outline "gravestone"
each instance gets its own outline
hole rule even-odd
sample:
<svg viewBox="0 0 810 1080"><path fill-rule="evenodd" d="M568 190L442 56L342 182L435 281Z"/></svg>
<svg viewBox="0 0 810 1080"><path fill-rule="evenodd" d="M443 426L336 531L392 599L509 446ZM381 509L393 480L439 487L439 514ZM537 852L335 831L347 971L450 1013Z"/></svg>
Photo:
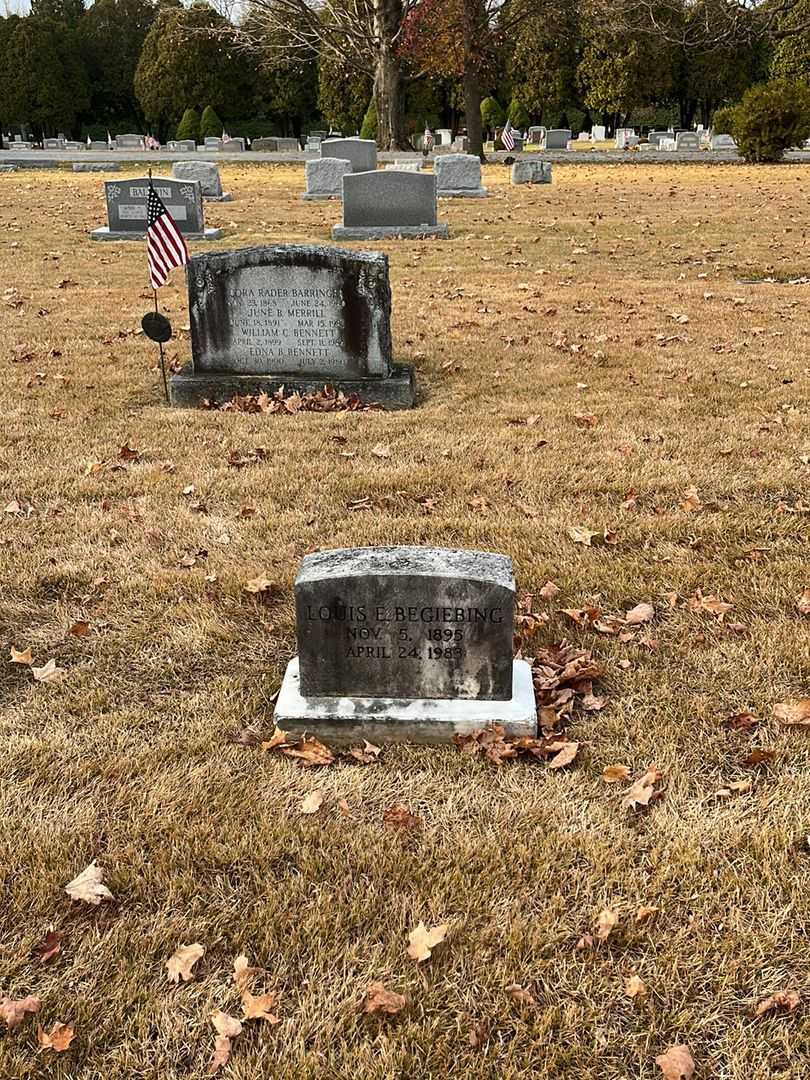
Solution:
<svg viewBox="0 0 810 1080"><path fill-rule="evenodd" d="M530 145L540 145L543 143L546 130L545 126L529 126L527 134L527 140Z"/></svg>
<svg viewBox="0 0 810 1080"><path fill-rule="evenodd" d="M436 178L437 194L439 198L482 198L487 196L487 190L481 186L481 161L476 155L448 154L436 159L434 167Z"/></svg>
<svg viewBox="0 0 810 1080"><path fill-rule="evenodd" d="M206 137L203 144L205 149L211 152L220 152L223 148L223 141L221 138L213 137Z"/></svg>
<svg viewBox="0 0 810 1080"><path fill-rule="evenodd" d="M322 141L320 147L320 156L348 160L351 164L352 173L371 171L377 169L377 147L375 141L356 138L350 138L342 139L330 138Z"/></svg>
<svg viewBox="0 0 810 1080"><path fill-rule="evenodd" d="M276 148L278 152L289 153L299 153L301 149L299 141L295 138L279 138L276 140L277 146Z"/></svg>
<svg viewBox="0 0 810 1080"><path fill-rule="evenodd" d="M105 181L105 194L109 224L90 233L93 240L144 239L147 222L147 204L149 181L147 177ZM221 229L205 228L202 195L199 183L195 181L181 181L166 177L152 177L155 189L183 235L191 239L215 240L221 237Z"/></svg>
<svg viewBox="0 0 810 1080"><path fill-rule="evenodd" d="M86 143L84 142L73 140L69 140L64 142L63 149L70 151L86 150Z"/></svg>
<svg viewBox="0 0 810 1080"><path fill-rule="evenodd" d="M437 198L435 174L379 171L346 174L343 179L343 222L332 227L332 240L350 240L435 237L448 238L448 226L437 222Z"/></svg>
<svg viewBox="0 0 810 1080"><path fill-rule="evenodd" d="M222 150L229 152L244 152L246 148L245 139L241 137L232 137L228 139L222 140Z"/></svg>
<svg viewBox="0 0 810 1080"><path fill-rule="evenodd" d="M88 172L105 172L109 171L116 172L120 171L122 166L118 163L106 162L82 162L72 164L72 171L77 173Z"/></svg>
<svg viewBox="0 0 810 1080"><path fill-rule="evenodd" d="M443 146L448 146L452 144L452 131L449 129L436 129L435 134L436 145Z"/></svg>
<svg viewBox="0 0 810 1080"><path fill-rule="evenodd" d="M319 158L305 163L306 190L301 197L305 200L339 200L342 196L342 181L344 176L351 171L351 163L347 160L335 158Z"/></svg>
<svg viewBox="0 0 810 1080"><path fill-rule="evenodd" d="M732 136L728 134L716 134L711 139L711 150L716 151L737 151L737 146L736 142Z"/></svg>
<svg viewBox="0 0 810 1080"><path fill-rule="evenodd" d="M300 392L317 391L328 383L347 394L357 394L362 401L394 408L411 408L415 400L413 367L393 363L390 326L391 300L387 257L381 253L302 245L277 245L193 256L187 272L192 356L192 362L170 380L170 396L173 405L195 406L207 399L223 402L243 394L274 393L282 387Z"/></svg>
<svg viewBox="0 0 810 1080"><path fill-rule="evenodd" d="M390 163L383 166L385 171L394 171L418 173L421 172L421 162L417 161L395 161L394 163Z"/></svg>
<svg viewBox="0 0 810 1080"><path fill-rule="evenodd" d="M41 147L45 150L61 150L65 149L65 140L61 138L45 138Z"/></svg>
<svg viewBox="0 0 810 1080"><path fill-rule="evenodd" d="M214 162L198 161L178 161L173 164L171 176L175 179L199 182L203 198L210 201L227 202L232 201L232 194L223 191L218 167Z"/></svg>
<svg viewBox="0 0 810 1080"><path fill-rule="evenodd" d="M511 185L532 184L544 184L552 182L552 166L550 162L530 160L524 160L513 163L511 170Z"/></svg>
<svg viewBox="0 0 810 1080"><path fill-rule="evenodd" d="M606 127L603 125L593 125L591 133L593 141L604 141L606 138Z"/></svg>
<svg viewBox="0 0 810 1080"><path fill-rule="evenodd" d="M107 142L104 140L92 140L89 146L89 150L100 151L107 151L109 148Z"/></svg>
<svg viewBox="0 0 810 1080"><path fill-rule="evenodd" d="M657 148L661 140L667 138L671 138L671 133L669 131L653 130L648 133L647 139L649 143Z"/></svg>
<svg viewBox="0 0 810 1080"><path fill-rule="evenodd" d="M678 151L696 151L700 150L700 144L698 135L694 132L687 131L683 131L678 133L675 139L675 149Z"/></svg>
<svg viewBox="0 0 810 1080"><path fill-rule="evenodd" d="M577 141L582 142L591 142L591 136L590 132L585 131L581 131L577 137Z"/></svg>
<svg viewBox="0 0 810 1080"><path fill-rule="evenodd" d="M452 148L456 153L467 154L469 151L469 137L465 135L457 135L452 144Z"/></svg>
<svg viewBox="0 0 810 1080"><path fill-rule="evenodd" d="M174 152L185 153L197 151L197 145L194 139L184 139L182 140L169 140L167 143L167 150Z"/></svg>
<svg viewBox="0 0 810 1080"><path fill-rule="evenodd" d="M298 654L288 665L275 708L275 721L283 730L306 730L330 741L414 742L442 743L454 735L474 732L493 723L502 724L510 735L536 736L537 714L529 663L512 659L515 585L511 559L496 553L415 547L374 547L317 552L304 558L295 583Z"/></svg>
<svg viewBox="0 0 810 1080"><path fill-rule="evenodd" d="M263 137L252 140L252 150L255 152L276 152L278 148L278 139L274 137Z"/></svg>
<svg viewBox="0 0 810 1080"><path fill-rule="evenodd" d="M117 135L115 141L116 149L143 149L143 137L136 134L124 134L122 135Z"/></svg>
<svg viewBox="0 0 810 1080"><path fill-rule="evenodd" d="M548 129L545 134L545 150L564 150L568 148L568 143L571 138L572 133L570 129Z"/></svg>

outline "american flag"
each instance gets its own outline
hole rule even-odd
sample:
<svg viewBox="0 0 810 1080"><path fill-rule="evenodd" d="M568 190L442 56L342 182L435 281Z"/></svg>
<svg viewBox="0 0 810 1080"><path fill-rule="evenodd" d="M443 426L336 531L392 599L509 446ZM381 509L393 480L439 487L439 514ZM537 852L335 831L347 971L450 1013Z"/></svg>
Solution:
<svg viewBox="0 0 810 1080"><path fill-rule="evenodd" d="M147 253L150 283L154 290L165 284L172 268L186 265L190 259L186 243L176 224L158 195L150 179L147 206Z"/></svg>
<svg viewBox="0 0 810 1080"><path fill-rule="evenodd" d="M501 134L501 140L502 144L507 151L513 150L515 145L515 138L513 132L514 130L511 124L511 121L507 119L506 124Z"/></svg>
<svg viewBox="0 0 810 1080"><path fill-rule="evenodd" d="M423 145L426 150L430 151L433 147L435 142L433 133L428 126L426 126L423 139Z"/></svg>

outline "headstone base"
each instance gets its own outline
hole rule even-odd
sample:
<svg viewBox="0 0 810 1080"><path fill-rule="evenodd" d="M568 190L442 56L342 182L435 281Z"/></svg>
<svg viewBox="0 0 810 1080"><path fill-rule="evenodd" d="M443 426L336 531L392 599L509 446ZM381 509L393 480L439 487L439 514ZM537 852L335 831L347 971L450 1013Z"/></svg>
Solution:
<svg viewBox="0 0 810 1080"><path fill-rule="evenodd" d="M430 238L445 239L449 238L448 224L439 224L434 226L425 225L415 226L379 226L369 227L334 225L331 234L333 240L374 240L397 239L415 239Z"/></svg>
<svg viewBox="0 0 810 1080"><path fill-rule="evenodd" d="M366 404L379 404L388 410L413 408L415 402L416 392L414 370L411 365L393 364L390 375L382 378L334 379L322 376L241 374L228 372L194 372L191 364L187 364L182 370L170 378L169 389L171 404L178 407L198 407L206 400L224 403L237 396L256 395L262 392L272 395L282 388L290 392L296 391L300 393L317 392L330 383L347 395L356 394Z"/></svg>
<svg viewBox="0 0 810 1080"><path fill-rule="evenodd" d="M483 187L478 188L452 189L438 189L437 194L438 199L455 198L484 198L488 196L488 190Z"/></svg>
<svg viewBox="0 0 810 1080"><path fill-rule="evenodd" d="M340 201L342 197L341 193L337 192L333 193L313 193L303 192L300 196L301 199L307 201Z"/></svg>
<svg viewBox="0 0 810 1080"><path fill-rule="evenodd" d="M86 162L84 163L74 163L72 167L72 171L77 173L88 172L116 172L121 170L121 165L117 163L99 162Z"/></svg>
<svg viewBox="0 0 810 1080"><path fill-rule="evenodd" d="M524 660L514 660L512 699L505 701L454 699L419 699L409 700L385 698L305 697L300 693L299 659L295 656L288 665L276 703L274 717L276 724L285 731L306 731L329 743L340 745L367 739L374 744L404 742L430 744L445 744L456 734L470 734L494 724L502 725L508 735L534 737L537 733L537 712L530 665Z"/></svg>
<svg viewBox="0 0 810 1080"><path fill-rule="evenodd" d="M233 195L229 192L223 192L220 196L203 194L202 198L204 202L215 202L224 203L233 201Z"/></svg>
<svg viewBox="0 0 810 1080"><path fill-rule="evenodd" d="M130 231L112 231L106 226L93 230L90 234L91 239L96 241L121 240L128 240L145 241L145 233L138 233ZM211 241L220 239L222 235L222 230L218 228L205 228L205 233L182 233L187 240L200 240Z"/></svg>

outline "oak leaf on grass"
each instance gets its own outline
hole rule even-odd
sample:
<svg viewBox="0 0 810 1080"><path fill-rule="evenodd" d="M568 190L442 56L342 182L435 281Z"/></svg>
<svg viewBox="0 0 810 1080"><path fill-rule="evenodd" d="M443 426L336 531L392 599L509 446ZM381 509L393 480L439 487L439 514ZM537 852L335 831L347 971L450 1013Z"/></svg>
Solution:
<svg viewBox="0 0 810 1080"><path fill-rule="evenodd" d="M386 827L406 831L411 831L420 828L422 824L421 819L410 812L407 807L397 804L384 811L383 816L383 821Z"/></svg>
<svg viewBox="0 0 810 1080"><path fill-rule="evenodd" d="M52 658L40 667L30 667L35 681L46 683L56 683L62 681L66 674L65 670L57 666L56 659Z"/></svg>
<svg viewBox="0 0 810 1080"><path fill-rule="evenodd" d="M58 931L50 930L46 933L44 940L32 951L41 964L47 963L55 957L61 950L61 944L64 939L64 935Z"/></svg>
<svg viewBox="0 0 810 1080"><path fill-rule="evenodd" d="M799 596L796 601L796 608L799 614L806 616L810 615L810 589L805 589Z"/></svg>
<svg viewBox="0 0 810 1080"><path fill-rule="evenodd" d="M801 1002L801 998L799 992L795 990L781 990L772 994L758 1002L754 1011L754 1016L758 1018L772 1011L781 1010L787 1012L792 1012L796 1010Z"/></svg>
<svg viewBox="0 0 810 1080"><path fill-rule="evenodd" d="M104 900L113 900L113 895L107 887L103 884L104 870L93 861L75 878L65 886L65 891L72 900L80 900L97 906Z"/></svg>
<svg viewBox="0 0 810 1080"><path fill-rule="evenodd" d="M248 580L244 586L244 591L251 594L256 595L264 594L270 591L273 587L273 582L263 574Z"/></svg>
<svg viewBox="0 0 810 1080"><path fill-rule="evenodd" d="M602 941L606 941L619 922L617 913L610 909L603 909L598 916L595 931L595 937Z"/></svg>
<svg viewBox="0 0 810 1080"><path fill-rule="evenodd" d="M591 547L593 538L599 533L580 526L572 526L567 529L567 533L574 543L580 544Z"/></svg>
<svg viewBox="0 0 810 1080"><path fill-rule="evenodd" d="M166 963L167 975L170 982L177 983L181 980L188 983L193 977L192 968L205 953L205 947L199 943L193 943L192 945L181 945Z"/></svg>
<svg viewBox="0 0 810 1080"><path fill-rule="evenodd" d="M646 995L647 991L647 987L643 980L634 972L628 977L625 989L626 994L632 998L640 997Z"/></svg>
<svg viewBox="0 0 810 1080"><path fill-rule="evenodd" d="M313 815L318 813L324 801L324 793L320 788L309 793L304 799L300 808L301 815Z"/></svg>
<svg viewBox="0 0 810 1080"><path fill-rule="evenodd" d="M47 1034L41 1026L37 1028L37 1040L41 1049L51 1049L57 1052L63 1052L67 1050L75 1036L74 1027L57 1021Z"/></svg>
<svg viewBox="0 0 810 1080"><path fill-rule="evenodd" d="M242 996L242 1006L245 1020L264 1020L271 1024L281 1024L281 1019L272 1012L276 1005L276 994L271 992L256 996L245 990Z"/></svg>
<svg viewBox="0 0 810 1080"><path fill-rule="evenodd" d="M10 662L16 664L31 666L33 663L33 658L31 648L29 647L23 650L17 650L14 645L10 645Z"/></svg>
<svg viewBox="0 0 810 1080"><path fill-rule="evenodd" d="M624 764L608 765L603 768L602 775L603 780L608 783L613 783L623 780L629 780L630 776L630 768Z"/></svg>
<svg viewBox="0 0 810 1080"><path fill-rule="evenodd" d="M292 746L281 746L281 753L293 758L303 767L307 767L331 765L335 760L335 755L330 749L313 736L306 736Z"/></svg>
<svg viewBox="0 0 810 1080"><path fill-rule="evenodd" d="M505 988L505 990L510 999L518 1004L525 1005L536 1005L536 1000L530 991L518 984L511 984Z"/></svg>
<svg viewBox="0 0 810 1080"><path fill-rule="evenodd" d="M783 701L773 706L773 716L786 726L810 727L810 698L804 698L795 702Z"/></svg>
<svg viewBox="0 0 810 1080"><path fill-rule="evenodd" d="M668 1048L663 1054L657 1056L655 1060L662 1072L664 1080L691 1080L694 1074L695 1064L688 1046L684 1044L679 1044Z"/></svg>
<svg viewBox="0 0 810 1080"><path fill-rule="evenodd" d="M430 958L434 949L445 940L450 924L442 924L429 929L425 925L421 920L416 928L409 933L409 945L407 951L408 956L420 963Z"/></svg>
<svg viewBox="0 0 810 1080"><path fill-rule="evenodd" d="M626 613L624 619L626 625L641 625L650 621L655 617L655 610L652 604L646 602L642 602L637 605Z"/></svg>
<svg viewBox="0 0 810 1080"><path fill-rule="evenodd" d="M405 996L389 990L380 982L374 982L367 987L363 1003L363 1012L367 1014L375 1014L396 1015L405 1007L407 1000Z"/></svg>
<svg viewBox="0 0 810 1080"><path fill-rule="evenodd" d="M4 996L0 998L0 1017L4 1022L9 1031L13 1029L21 1023L30 1015L36 1014L40 1010L41 1002L38 997L30 995L24 998L15 1000Z"/></svg>
<svg viewBox="0 0 810 1080"><path fill-rule="evenodd" d="M647 807L660 792L655 789L655 784L662 779L663 775L654 765L633 782L622 801L622 809L635 810L642 806Z"/></svg>
<svg viewBox="0 0 810 1080"><path fill-rule="evenodd" d="M247 955L241 954L234 959L233 970L233 981L240 990L246 989L252 982L255 977L259 974L261 969L250 966Z"/></svg>

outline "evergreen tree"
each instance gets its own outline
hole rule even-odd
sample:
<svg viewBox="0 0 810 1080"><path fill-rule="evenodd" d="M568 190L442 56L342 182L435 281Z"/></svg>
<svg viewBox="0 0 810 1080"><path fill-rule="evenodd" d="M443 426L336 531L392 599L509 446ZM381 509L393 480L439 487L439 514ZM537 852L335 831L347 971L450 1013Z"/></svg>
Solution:
<svg viewBox="0 0 810 1080"><path fill-rule="evenodd" d="M320 55L319 72L318 104L326 125L347 135L351 134L359 130L372 93L373 87L371 78L348 67L327 52Z"/></svg>
<svg viewBox="0 0 810 1080"><path fill-rule="evenodd" d="M6 35L3 62L0 66L0 116L9 121L29 124L35 131L54 132L58 130L75 131L80 117L89 107L89 83L81 55L76 31L65 24L44 16L33 15L15 20L13 28Z"/></svg>
<svg viewBox="0 0 810 1080"><path fill-rule="evenodd" d="M372 97L365 114L360 130L360 137L364 139L376 141L377 135L377 117L376 100Z"/></svg>
<svg viewBox="0 0 810 1080"><path fill-rule="evenodd" d="M203 111L199 126L200 136L200 143L204 142L206 138L221 138L224 128L224 124L214 109L211 105L207 105Z"/></svg>
<svg viewBox="0 0 810 1080"><path fill-rule="evenodd" d="M116 121L139 116L140 111L134 88L134 78L141 51L148 32L157 17L158 9L153 0L96 0L82 18L79 29L91 83L91 113L93 120L106 126L116 127Z"/></svg>
<svg viewBox="0 0 810 1080"><path fill-rule="evenodd" d="M176 130L175 138L179 140L193 140L197 143L201 142L200 133L200 116L196 109L192 108L187 108L184 112L181 120Z"/></svg>

